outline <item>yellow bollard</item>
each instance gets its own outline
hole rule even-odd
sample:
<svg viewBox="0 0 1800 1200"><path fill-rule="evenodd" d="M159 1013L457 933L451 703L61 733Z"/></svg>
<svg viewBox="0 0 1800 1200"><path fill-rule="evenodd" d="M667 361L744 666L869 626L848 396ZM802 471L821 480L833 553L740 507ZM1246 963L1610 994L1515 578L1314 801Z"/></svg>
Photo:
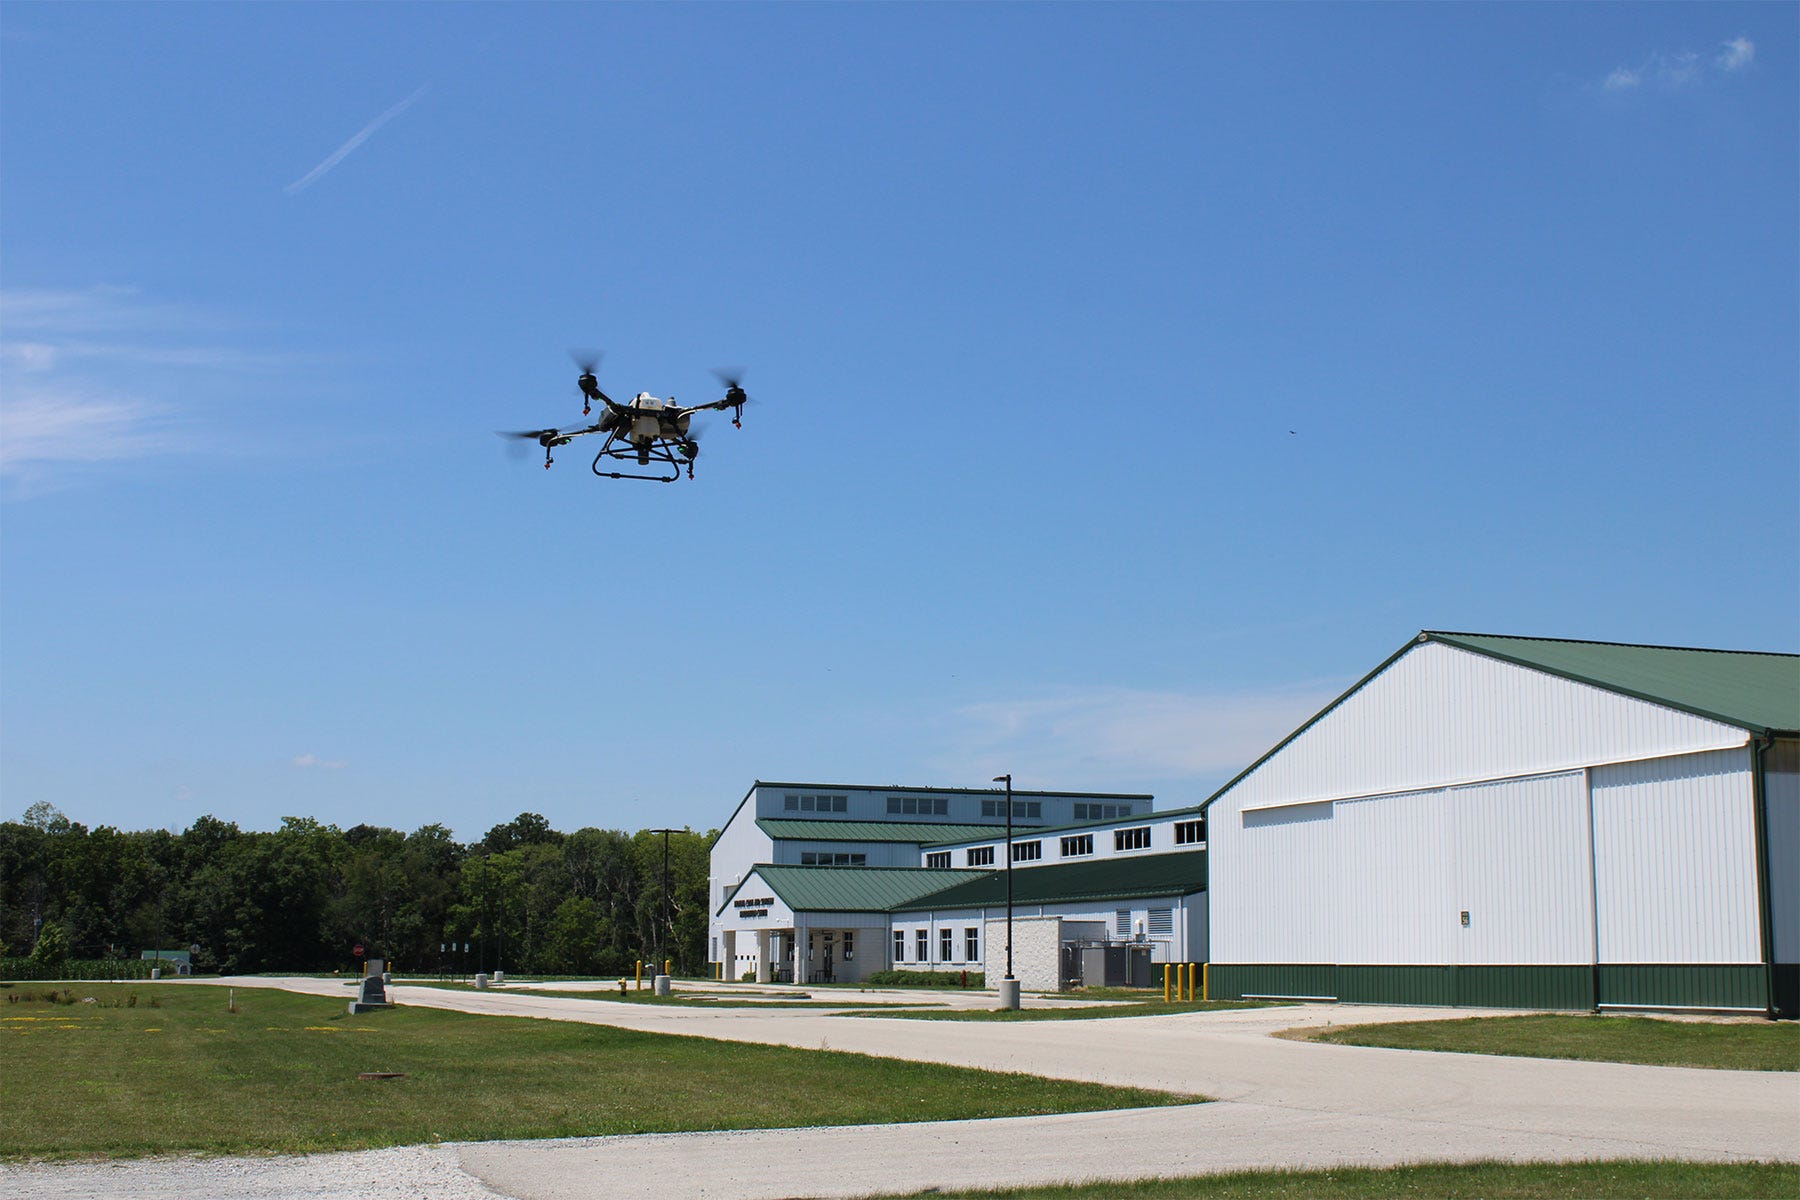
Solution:
<svg viewBox="0 0 1800 1200"><path fill-rule="evenodd" d="M1202 995L1203 999L1210 1001L1210 963L1202 964L1202 978L1203 982Z"/></svg>
<svg viewBox="0 0 1800 1200"><path fill-rule="evenodd" d="M1164 1004L1171 1003L1171 992L1172 964L1165 963L1163 975L1163 994Z"/></svg>
<svg viewBox="0 0 1800 1200"><path fill-rule="evenodd" d="M640 992L642 989L643 960L636 960L635 988Z"/></svg>
<svg viewBox="0 0 1800 1200"><path fill-rule="evenodd" d="M1191 1002L1196 999L1196 982L1197 968L1195 964L1190 963L1186 965L1187 985L1187 1000Z"/></svg>
<svg viewBox="0 0 1800 1200"><path fill-rule="evenodd" d="M663 969L662 974L667 975L672 975L672 960L667 960L665 959L663 963Z"/></svg>

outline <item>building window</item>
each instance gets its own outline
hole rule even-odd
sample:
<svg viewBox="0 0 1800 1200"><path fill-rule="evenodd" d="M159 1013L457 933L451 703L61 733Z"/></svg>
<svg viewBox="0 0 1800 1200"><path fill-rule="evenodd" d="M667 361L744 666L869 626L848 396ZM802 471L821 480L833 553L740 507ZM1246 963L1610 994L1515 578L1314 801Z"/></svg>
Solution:
<svg viewBox="0 0 1800 1200"><path fill-rule="evenodd" d="M1136 827L1134 828L1118 830L1114 832L1115 851L1125 851L1150 848L1151 840L1150 827Z"/></svg>
<svg viewBox="0 0 1800 1200"><path fill-rule="evenodd" d="M854 866L866 866L866 854L849 852L825 852L803 851L800 857L801 865Z"/></svg>
<svg viewBox="0 0 1800 1200"><path fill-rule="evenodd" d="M1076 802L1073 806L1073 819L1078 821L1087 820L1108 820L1131 816L1130 805Z"/></svg>
<svg viewBox="0 0 1800 1200"><path fill-rule="evenodd" d="M940 931L940 961L948 963L953 960L954 955L953 936L953 929L943 927Z"/></svg>
<svg viewBox="0 0 1800 1200"><path fill-rule="evenodd" d="M1042 842L1036 840L1028 842L1018 842L1012 843L1011 856L1014 862L1038 860L1042 858Z"/></svg>
<svg viewBox="0 0 1800 1200"><path fill-rule="evenodd" d="M1175 823L1174 828L1174 840L1177 845L1203 843L1206 837L1205 830L1205 819Z"/></svg>
<svg viewBox="0 0 1800 1200"><path fill-rule="evenodd" d="M1115 910L1115 936L1122 939L1131 937L1131 913L1129 909Z"/></svg>
<svg viewBox="0 0 1800 1200"><path fill-rule="evenodd" d="M1061 854L1064 858L1092 855L1094 851L1094 840L1092 834L1087 835L1069 836L1061 838Z"/></svg>
<svg viewBox="0 0 1800 1200"><path fill-rule="evenodd" d="M952 856L950 851L927 853L926 858L926 867L934 869L950 869Z"/></svg>
<svg viewBox="0 0 1800 1200"><path fill-rule="evenodd" d="M1038 801L1022 801L1015 799L1013 803L1013 815L1015 819L1040 819L1042 814L1042 804ZM982 800L982 816L1004 819L1006 815L1006 804L1004 799Z"/></svg>
<svg viewBox="0 0 1800 1200"><path fill-rule="evenodd" d="M947 799L942 797L888 797L888 814L919 815L947 815Z"/></svg>
<svg viewBox="0 0 1800 1200"><path fill-rule="evenodd" d="M1173 935L1173 908L1151 908L1148 912L1148 931L1151 938L1171 939Z"/></svg>
<svg viewBox="0 0 1800 1200"><path fill-rule="evenodd" d="M854 931L845 931L843 935L842 946L843 957L845 961L851 961L854 950Z"/></svg>
<svg viewBox="0 0 1800 1200"><path fill-rule="evenodd" d="M995 860L995 849L991 846L969 848L965 854L966 865L971 867L982 866L991 866Z"/></svg>
<svg viewBox="0 0 1800 1200"><path fill-rule="evenodd" d="M978 927L966 927L964 931L965 955L965 961L972 962L980 961L979 948L979 934Z"/></svg>
<svg viewBox="0 0 1800 1200"><path fill-rule="evenodd" d="M905 936L903 930L894 930L893 935L893 958L895 963L903 962L905 955Z"/></svg>
<svg viewBox="0 0 1800 1200"><path fill-rule="evenodd" d="M830 795L807 795L785 794L784 799L784 811L819 812L847 812L847 797Z"/></svg>
<svg viewBox="0 0 1800 1200"><path fill-rule="evenodd" d="M925 929L917 929L916 934L916 958L918 962L925 963L929 961L929 932Z"/></svg>

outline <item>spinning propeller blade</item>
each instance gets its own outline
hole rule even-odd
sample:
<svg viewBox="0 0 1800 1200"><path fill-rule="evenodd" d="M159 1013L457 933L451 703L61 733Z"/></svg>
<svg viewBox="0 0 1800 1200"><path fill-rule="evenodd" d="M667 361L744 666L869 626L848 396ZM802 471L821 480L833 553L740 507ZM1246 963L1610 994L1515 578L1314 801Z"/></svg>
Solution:
<svg viewBox="0 0 1800 1200"><path fill-rule="evenodd" d="M723 401L734 409L733 423L734 427L741 427L741 409L750 399L741 386L741 381L744 373L741 368L716 368L712 372L727 389Z"/></svg>

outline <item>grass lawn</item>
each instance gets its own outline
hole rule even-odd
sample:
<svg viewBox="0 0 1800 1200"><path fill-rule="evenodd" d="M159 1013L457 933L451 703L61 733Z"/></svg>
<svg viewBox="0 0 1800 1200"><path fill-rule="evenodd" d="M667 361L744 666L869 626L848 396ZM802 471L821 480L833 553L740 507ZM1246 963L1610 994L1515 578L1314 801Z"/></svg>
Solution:
<svg viewBox="0 0 1800 1200"><path fill-rule="evenodd" d="M1789 1200L1800 1193L1800 1167L1789 1164L1711 1164L1641 1160L1637 1161L1560 1164L1483 1163L1375 1169L1246 1172L1181 1179L992 1191L932 1192L933 1197L991 1200L1351 1200L1564 1200L1573 1196L1598 1200Z"/></svg>
<svg viewBox="0 0 1800 1200"><path fill-rule="evenodd" d="M1053 1007L1023 1007L1017 1010L898 1010L859 1012L844 1014L855 1017L889 1017L923 1020L968 1021L1031 1021L1080 1020L1175 1015L1186 1013L1270 1007L1286 1003L1273 1001L1208 1001L1163 1003L1159 1000L1153 1003L1119 1003L1085 1006Z"/></svg>
<svg viewBox="0 0 1800 1200"><path fill-rule="evenodd" d="M1564 1014L1455 1019L1289 1031L1294 1039L1364 1046L1743 1070L1800 1071L1800 1025L1793 1022L1692 1022L1651 1018Z"/></svg>
<svg viewBox="0 0 1800 1200"><path fill-rule="evenodd" d="M306 1152L438 1141L851 1124L1036 1114L1194 1102L1192 1097L854 1055L642 1033L602 1026L401 1007L350 1018L345 1000L239 988L237 1012L228 1011L225 987L145 983L66 985L76 1003L51 1003L46 985L0 985L0 1088L8 1114L0 1124L0 1157L121 1156L167 1152ZM358 1072L405 1072L407 1078L360 1082Z"/></svg>

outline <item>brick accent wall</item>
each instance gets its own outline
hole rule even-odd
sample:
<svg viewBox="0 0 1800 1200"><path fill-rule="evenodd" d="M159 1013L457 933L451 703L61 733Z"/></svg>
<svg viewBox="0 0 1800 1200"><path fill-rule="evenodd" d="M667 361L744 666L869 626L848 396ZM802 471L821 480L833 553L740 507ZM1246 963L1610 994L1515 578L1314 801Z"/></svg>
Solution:
<svg viewBox="0 0 1800 1200"><path fill-rule="evenodd" d="M1023 991L1053 992L1060 989L1060 953L1062 938L1062 919L1056 916L1022 917L1015 915L1013 922L1013 949L1014 973ZM987 920L984 932L984 965L987 988L996 990L1006 971L1006 920L1002 918Z"/></svg>

